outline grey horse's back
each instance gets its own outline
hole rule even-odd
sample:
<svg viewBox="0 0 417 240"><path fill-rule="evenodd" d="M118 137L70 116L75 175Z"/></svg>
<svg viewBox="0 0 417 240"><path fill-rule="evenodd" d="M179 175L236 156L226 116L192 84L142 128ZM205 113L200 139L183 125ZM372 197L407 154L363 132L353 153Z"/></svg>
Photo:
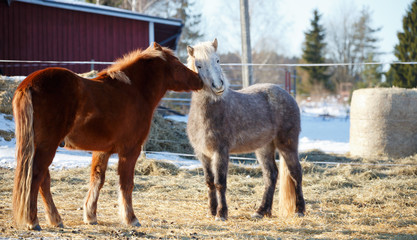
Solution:
<svg viewBox="0 0 417 240"><path fill-rule="evenodd" d="M297 138L300 131L300 114L298 106L294 98L276 84L262 83L264 84L256 84L238 91L231 91L228 97L229 111L227 112L228 118L232 120L231 122L236 123L230 128L234 129L232 136L239 140L235 143L236 152L251 152L261 142L275 139L279 133L284 133L293 132L292 136Z"/></svg>
<svg viewBox="0 0 417 240"><path fill-rule="evenodd" d="M278 128L278 132L284 131L288 131L291 129L301 131L300 122L300 111L297 103L293 97L286 91L280 87L276 84L266 83L259 84L255 84L249 87L239 90L238 92L246 94L259 92L260 93L264 93L268 96L268 100L270 107Z"/></svg>

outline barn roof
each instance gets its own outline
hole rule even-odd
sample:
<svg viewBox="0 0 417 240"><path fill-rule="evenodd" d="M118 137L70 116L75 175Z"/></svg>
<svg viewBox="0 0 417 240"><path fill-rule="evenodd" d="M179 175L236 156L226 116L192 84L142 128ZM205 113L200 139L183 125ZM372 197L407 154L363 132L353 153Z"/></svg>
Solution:
<svg viewBox="0 0 417 240"><path fill-rule="evenodd" d="M125 18L138 20L156 23L169 25L176 26L182 26L183 24L180 19L167 18L163 18L141 14L131 11L123 9L101 5L71 0L67 1L63 0L6 0L10 6L12 1L16 1L52 7L65 9L92 13Z"/></svg>

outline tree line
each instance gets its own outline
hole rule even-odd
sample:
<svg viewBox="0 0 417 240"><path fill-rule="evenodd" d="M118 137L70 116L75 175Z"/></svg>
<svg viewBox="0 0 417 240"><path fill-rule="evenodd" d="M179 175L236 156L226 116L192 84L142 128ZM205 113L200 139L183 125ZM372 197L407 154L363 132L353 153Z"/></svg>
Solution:
<svg viewBox="0 0 417 240"><path fill-rule="evenodd" d="M368 8L363 8L358 18L353 21L344 20L336 26L330 25L339 31L332 30L326 39L326 30L320 22L322 15L315 9L310 24L310 29L305 32L305 38L301 62L306 63L350 63L351 65L332 67L325 66L315 67L301 67L301 70L307 72L301 80L299 91L307 93L314 91L314 87L330 92L334 92L343 83L349 83L353 89L369 87L389 87L394 86L406 88L413 88L417 87L417 65L407 64L391 64L390 69L386 72L384 72L381 65L366 65L360 64L366 62L376 62L380 53L377 46L378 40L375 36L382 28L371 28L371 13ZM403 18L403 30L397 34L399 42L395 47L394 52L395 57L401 62L413 62L417 61L417 0L410 5L406 14ZM327 41L331 41L331 47Z"/></svg>

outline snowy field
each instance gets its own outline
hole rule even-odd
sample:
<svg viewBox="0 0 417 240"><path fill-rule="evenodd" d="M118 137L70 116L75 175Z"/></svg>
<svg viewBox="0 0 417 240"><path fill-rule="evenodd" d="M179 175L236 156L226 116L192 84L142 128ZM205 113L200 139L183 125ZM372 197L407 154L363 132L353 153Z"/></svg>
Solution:
<svg viewBox="0 0 417 240"><path fill-rule="evenodd" d="M300 103L300 107L302 114L302 131L300 135L300 140L299 151L302 152L315 149L328 153L344 154L349 152L349 130L348 107L338 104L335 101L329 100L318 103L310 103L304 102ZM89 165L91 160L91 154L83 151L72 151L59 148L50 169L59 169L77 167L84 167ZM0 137L0 167L15 168L15 140L8 142ZM200 165L197 161L185 159L170 153L147 153L147 158L166 160L175 164L181 168L193 168ZM14 130L14 122L5 118L5 114L0 114L0 129L5 131ZM113 155L109 160L109 164L113 164L117 163L117 155ZM184 117L180 118L176 117L174 119L178 121L187 121Z"/></svg>

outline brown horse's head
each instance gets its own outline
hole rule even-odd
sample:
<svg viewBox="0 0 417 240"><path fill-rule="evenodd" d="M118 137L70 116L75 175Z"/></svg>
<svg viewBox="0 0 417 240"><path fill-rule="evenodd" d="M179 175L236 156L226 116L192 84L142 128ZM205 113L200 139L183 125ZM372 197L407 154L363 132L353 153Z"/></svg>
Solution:
<svg viewBox="0 0 417 240"><path fill-rule="evenodd" d="M163 85L165 89L177 91L185 91L198 90L203 88L203 83L198 74L192 71L183 64L179 60L169 48L162 47L157 43L155 43L145 50L136 50L126 55L121 59L117 60L115 64L102 71L99 75L107 75L114 79L116 79L127 84L132 84L132 82L139 82L144 80L148 81L152 77L154 81L157 79L158 84Z"/></svg>
<svg viewBox="0 0 417 240"><path fill-rule="evenodd" d="M154 50L162 52L162 57L166 65L165 69L167 69L165 77L166 82L165 83L168 90L179 91L186 91L197 90L202 89L203 83L198 74L192 71L186 66L182 63L180 61L173 53L169 48L161 47L158 43L154 43L153 46Z"/></svg>

